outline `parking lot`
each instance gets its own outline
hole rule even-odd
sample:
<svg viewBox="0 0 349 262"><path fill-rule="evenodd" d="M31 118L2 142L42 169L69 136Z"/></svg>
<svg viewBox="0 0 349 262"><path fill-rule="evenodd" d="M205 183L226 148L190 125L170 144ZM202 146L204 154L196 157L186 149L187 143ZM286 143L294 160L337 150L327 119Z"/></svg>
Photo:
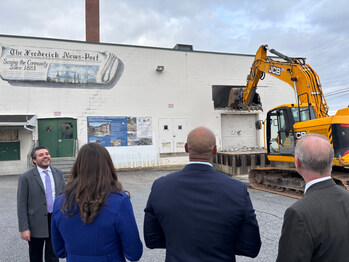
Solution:
<svg viewBox="0 0 349 262"><path fill-rule="evenodd" d="M256 213L260 228L262 243L261 251L256 259L252 259L243 257L237 257L238 262L256 261L261 262L266 262L275 261L277 253L278 243L280 235L284 212L286 208L296 201L295 199L276 195L251 189L249 189L250 194ZM21 239L18 231L16 209L16 196L18 176L0 176L0 262L24 262L28 261L28 244ZM133 206L140 233L143 242L143 212L152 184L155 179L171 172L172 171L154 170L139 170L133 171L118 172L119 179L122 183L125 189L131 193L131 199ZM159 262L164 261L165 255L165 250L151 250L144 247L143 255L140 261L147 262Z"/></svg>

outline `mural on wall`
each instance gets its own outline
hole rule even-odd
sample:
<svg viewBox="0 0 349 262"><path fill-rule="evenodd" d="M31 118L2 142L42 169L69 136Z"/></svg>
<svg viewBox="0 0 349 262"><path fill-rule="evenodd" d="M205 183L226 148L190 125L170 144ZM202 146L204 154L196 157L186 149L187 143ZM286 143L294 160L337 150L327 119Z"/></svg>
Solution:
<svg viewBox="0 0 349 262"><path fill-rule="evenodd" d="M132 117L120 116L110 117L94 116L92 117L87 117L88 133L88 142L97 142L101 144L106 147L125 146L129 146L152 145L152 121L151 117Z"/></svg>
<svg viewBox="0 0 349 262"><path fill-rule="evenodd" d="M122 75L124 66L122 61L114 54L109 52L104 52L80 50L57 49L41 47L23 46L5 46L0 44L0 78L14 85L34 84L38 86L53 87L84 88L95 88L110 89L115 85Z"/></svg>

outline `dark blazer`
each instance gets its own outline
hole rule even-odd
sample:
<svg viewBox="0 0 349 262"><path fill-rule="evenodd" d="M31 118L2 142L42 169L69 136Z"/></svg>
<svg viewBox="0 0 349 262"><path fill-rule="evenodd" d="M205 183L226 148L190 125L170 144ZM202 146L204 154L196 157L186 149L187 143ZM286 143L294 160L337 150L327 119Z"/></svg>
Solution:
<svg viewBox="0 0 349 262"><path fill-rule="evenodd" d="M323 181L310 186L303 198L295 203L287 209L284 216L284 220L281 237L279 243L279 250L277 260L278 262L299 261L309 261L326 262L331 261L340 262L349 261L349 192L342 188L336 185L334 181L332 179Z"/></svg>
<svg viewBox="0 0 349 262"><path fill-rule="evenodd" d="M92 223L88 224L84 224L80 217L79 209L77 209L77 214L67 218L60 209L66 197L62 194L56 198L53 211L51 224L52 236L52 242L55 253L58 257L63 258L67 257L67 262L120 262L125 261L125 255L128 260L133 261L139 260L142 254L143 247L141 242L132 207L129 197L124 193L113 193L108 196L106 203L102 208L100 212Z"/></svg>
<svg viewBox="0 0 349 262"><path fill-rule="evenodd" d="M189 164L182 170L157 179L154 183L145 209L144 228L144 235L146 246L150 248L166 248L166 262L173 262L214 262L235 261L235 255L254 257L259 253L261 243L258 225L252 204L245 184L226 175L215 171L212 167L204 164Z"/></svg>
<svg viewBox="0 0 349 262"><path fill-rule="evenodd" d="M31 237L40 238L45 238L49 237L46 201L44 185L43 184L39 173L36 166L28 171L22 174L19 178L17 196L17 210L19 230L21 232L29 229L31 232ZM55 184L55 192L57 197L62 191L65 183L62 171L54 167L50 166Z"/></svg>

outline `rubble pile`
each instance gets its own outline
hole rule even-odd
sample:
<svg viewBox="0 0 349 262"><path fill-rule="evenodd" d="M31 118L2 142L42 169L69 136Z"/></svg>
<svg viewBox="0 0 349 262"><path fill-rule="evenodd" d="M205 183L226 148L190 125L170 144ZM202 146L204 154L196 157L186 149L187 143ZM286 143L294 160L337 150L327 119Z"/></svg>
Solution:
<svg viewBox="0 0 349 262"><path fill-rule="evenodd" d="M242 146L244 147L236 148L232 148L220 151L223 152L264 152L264 147L258 147L256 146L252 147Z"/></svg>

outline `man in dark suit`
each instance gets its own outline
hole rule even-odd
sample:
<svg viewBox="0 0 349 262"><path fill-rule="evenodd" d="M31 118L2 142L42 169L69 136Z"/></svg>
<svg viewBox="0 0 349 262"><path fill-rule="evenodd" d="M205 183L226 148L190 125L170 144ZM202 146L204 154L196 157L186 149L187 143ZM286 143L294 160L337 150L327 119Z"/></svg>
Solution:
<svg viewBox="0 0 349 262"><path fill-rule="evenodd" d="M53 251L51 240L50 223L54 199L63 189L65 183L62 171L50 166L51 160L50 154L47 148L43 147L35 147L32 152L32 159L36 167L22 174L19 179L17 195L17 209L19 229L21 233L21 238L29 243L29 256L31 262L41 262L43 258L43 249L45 244L45 262L58 262L59 260L55 255Z"/></svg>
<svg viewBox="0 0 349 262"><path fill-rule="evenodd" d="M326 136L312 134L308 134L297 143L295 151L295 162L298 173L304 178L306 184L304 197L286 210L281 235L277 260L278 262L309 261L326 262L331 261L340 262L349 261L349 192L339 186L331 179L332 163L334 155L333 149Z"/></svg>
<svg viewBox="0 0 349 262"><path fill-rule="evenodd" d="M212 166L212 158L217 152L214 133L205 127L197 127L189 133L185 149L189 154L189 163L182 170L157 179L154 183L145 209L144 226L144 235L146 246L150 248L166 248L166 262L214 262L235 261L235 255L254 257L258 255L261 243L258 225L252 204L245 184L226 175L215 171Z"/></svg>

